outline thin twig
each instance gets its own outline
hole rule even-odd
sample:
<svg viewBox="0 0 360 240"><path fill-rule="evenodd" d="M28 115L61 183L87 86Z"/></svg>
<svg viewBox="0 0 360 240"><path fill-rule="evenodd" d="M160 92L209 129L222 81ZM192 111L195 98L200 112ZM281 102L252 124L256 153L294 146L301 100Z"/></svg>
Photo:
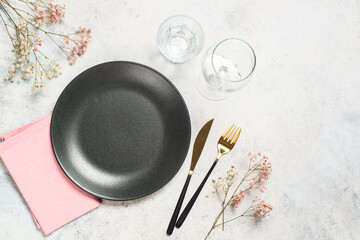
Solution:
<svg viewBox="0 0 360 240"><path fill-rule="evenodd" d="M8 23L7 25L2 15L0 14L1 19L5 27L7 33L10 39L13 46L14 47L15 47L14 40L10 33L8 27Z"/></svg>

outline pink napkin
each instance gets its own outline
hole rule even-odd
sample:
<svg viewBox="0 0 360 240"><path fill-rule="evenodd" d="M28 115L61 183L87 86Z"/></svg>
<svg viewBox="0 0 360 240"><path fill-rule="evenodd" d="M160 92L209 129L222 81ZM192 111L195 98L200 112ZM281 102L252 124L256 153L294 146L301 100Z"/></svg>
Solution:
<svg viewBox="0 0 360 240"><path fill-rule="evenodd" d="M22 195L27 203L34 218L39 228L41 228L45 235L50 233L69 222L94 209L100 205L100 201L92 196L86 193L73 184L64 174L58 164L53 153L50 138L50 125L51 115L25 126L6 133L1 136L2 142L0 145L0 156L18 187Z"/></svg>

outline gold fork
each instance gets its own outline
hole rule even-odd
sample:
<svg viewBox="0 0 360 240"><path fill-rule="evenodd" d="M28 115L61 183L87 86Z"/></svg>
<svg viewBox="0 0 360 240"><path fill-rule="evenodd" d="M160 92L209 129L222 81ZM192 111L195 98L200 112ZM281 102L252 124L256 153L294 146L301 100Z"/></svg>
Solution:
<svg viewBox="0 0 360 240"><path fill-rule="evenodd" d="M241 130L242 129L238 127L233 124L233 125L228 128L222 135L219 140L217 145L218 153L217 157L212 166L209 170L207 174L200 185L191 199L183 211L176 223L176 228L180 228L185 220L196 200L200 193L207 180L221 156L228 153L232 150L236 143L239 137Z"/></svg>

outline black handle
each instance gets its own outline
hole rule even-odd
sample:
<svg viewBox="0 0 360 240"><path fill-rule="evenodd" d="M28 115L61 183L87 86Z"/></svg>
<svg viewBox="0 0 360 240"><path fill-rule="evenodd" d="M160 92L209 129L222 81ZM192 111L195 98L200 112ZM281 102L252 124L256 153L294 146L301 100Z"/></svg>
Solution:
<svg viewBox="0 0 360 240"><path fill-rule="evenodd" d="M186 218L195 202L201 191L207 180L214 168L217 162L218 161L215 161L205 177L198 188L193 196L180 216L176 223L176 227L179 228L181 227Z"/></svg>
<svg viewBox="0 0 360 240"><path fill-rule="evenodd" d="M171 219L167 230L167 234L170 235L171 235L174 229L175 224L178 216L179 215L182 204L185 197L186 191L188 187L191 177L191 175L188 175L188 176L185 183L179 198L177 204L175 208Z"/></svg>

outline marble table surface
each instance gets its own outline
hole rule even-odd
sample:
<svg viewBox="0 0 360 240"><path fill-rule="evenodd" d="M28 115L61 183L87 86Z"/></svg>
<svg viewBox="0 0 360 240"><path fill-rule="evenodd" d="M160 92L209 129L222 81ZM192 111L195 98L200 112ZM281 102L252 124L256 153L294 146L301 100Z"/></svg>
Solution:
<svg viewBox="0 0 360 240"><path fill-rule="evenodd" d="M360 0L307 0L303 1L255 0L168 1L118 0L70 0L66 1L67 9L66 23L58 28L64 31L71 26L81 25L93 28L93 39L86 54L75 65L70 67L55 48L50 53L61 62L64 72L61 76L47 83L43 89L32 91L30 82L18 81L13 84L0 80L0 133L5 132L50 114L59 95L67 84L80 72L98 63L116 60L136 61L151 66L166 75L176 86L182 94L189 108L192 126L192 142L200 126L211 118L216 118L203 154L196 169L185 202L190 197L211 165L216 153L215 146L219 135L225 127L234 122L242 126L243 131L237 146L232 153L221 160L213 173L213 177L221 175L232 165L243 167L247 151L260 151L269 155L272 161L274 170L262 197L275 206L273 213L268 217L258 221L248 218L229 223L223 232L216 228L209 239L360 239L360 100ZM207 184L184 225L170 237L164 233L186 176L191 154L188 155L180 171L168 184L156 193L139 200L124 202L105 202L97 209L70 223L46 237L36 227L28 208L2 162L0 160L0 239L137 239L203 239L210 227L220 205L217 198L211 192L211 183ZM250 83L229 99L213 103L199 95L194 85L205 51L191 61L183 64L173 64L164 59L157 49L155 38L158 27L165 18L178 13L190 15L200 22L205 32L205 49L226 37L238 37L247 41L254 47L258 61L255 75ZM12 55L9 41L1 25L0 44L0 76L5 77Z"/></svg>

